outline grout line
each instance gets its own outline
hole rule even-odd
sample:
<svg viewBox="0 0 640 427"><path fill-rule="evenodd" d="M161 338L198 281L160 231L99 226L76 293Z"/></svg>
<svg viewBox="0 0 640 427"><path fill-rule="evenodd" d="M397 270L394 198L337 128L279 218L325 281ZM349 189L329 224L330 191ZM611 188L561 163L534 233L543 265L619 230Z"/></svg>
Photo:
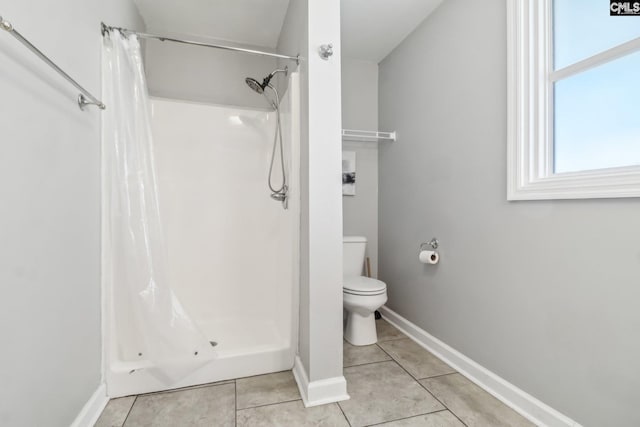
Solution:
<svg viewBox="0 0 640 427"><path fill-rule="evenodd" d="M413 378L419 381L420 380L440 377L442 376L454 374L459 372L454 369L452 372L448 372L446 373L423 377L418 377L412 374L405 369ZM404 367L399 357L397 358L387 351L381 346L376 343L381 350L390 357L394 361L404 368ZM453 369L443 361L432 353L426 350L424 350L439 361L443 363L450 368ZM406 338L409 339L411 338Z"/></svg>
<svg viewBox="0 0 640 427"><path fill-rule="evenodd" d="M382 340L379 339L376 343L382 343L386 342L395 341L403 339L410 339L409 337L405 336L401 337L395 338L390 338Z"/></svg>
<svg viewBox="0 0 640 427"><path fill-rule="evenodd" d="M344 368L343 367L343 371L346 369L358 368L359 367L373 365L377 364L392 363L393 363L397 365L399 364L394 360L392 359L388 360L367 363L360 365L356 365ZM414 379L413 376L412 379Z"/></svg>
<svg viewBox="0 0 640 427"><path fill-rule="evenodd" d="M368 425L365 427L371 427L378 426L383 424L388 423L414 418L421 417L428 415L435 414L443 412L451 412L447 409L441 409L443 410L439 410L423 414L409 416L388 421L381 421L383 422Z"/></svg>
<svg viewBox="0 0 640 427"><path fill-rule="evenodd" d="M373 364L380 363L395 361L395 360L391 358L392 359L387 359L378 361L362 363L361 364L346 366L342 368L344 369L349 369L355 367L364 366Z"/></svg>
<svg viewBox="0 0 640 427"><path fill-rule="evenodd" d="M238 381L234 380L234 403L235 409L234 416L235 414L234 421L234 426L237 427L238 407L237 388L237 382Z"/></svg>
<svg viewBox="0 0 640 427"><path fill-rule="evenodd" d="M264 376L271 375L288 372L292 372L292 368L287 370L272 372L268 372L263 374L259 374L241 377L235 378L231 381L234 381L252 378L260 377Z"/></svg>
<svg viewBox="0 0 640 427"><path fill-rule="evenodd" d="M121 427L124 427L129 417L136 402L137 402L138 396L135 396L134 400L131 405L123 422Z"/></svg>
<svg viewBox="0 0 640 427"><path fill-rule="evenodd" d="M254 406L243 408L237 409L237 411L244 411L244 410L260 408L265 407L277 405L287 403L302 401L302 400L303 399L299 398L297 399L287 400L283 401L265 404Z"/></svg>
<svg viewBox="0 0 640 427"><path fill-rule="evenodd" d="M345 413L343 409L340 404L340 402L336 402L338 406L346 421L349 426L350 427L352 427L352 425Z"/></svg>
<svg viewBox="0 0 640 427"><path fill-rule="evenodd" d="M161 394L166 394L185 391L198 389L202 388L213 387L231 384L233 382L235 382L235 379L231 379L229 380L225 380L202 384L171 389L138 394L136 397L141 396L147 396Z"/></svg>
<svg viewBox="0 0 640 427"><path fill-rule="evenodd" d="M411 377L411 379L417 383L431 395L436 401L442 405L444 409L439 410L397 419L385 421L370 425L379 425L388 422L396 421L421 416L446 411L451 412L462 424L466 426L446 405L437 398L427 389L421 384L418 378L416 378L403 367L400 362L379 345L380 343L404 339L411 339L403 334L404 336L383 341L379 341L375 344L383 353L387 355L390 359L353 365L343 368L346 369L362 366L391 362L398 366ZM458 373L457 371L449 373L437 375L432 377L426 377L425 379L438 377ZM347 419L347 423L349 421L341 407L340 402L336 402Z"/></svg>
<svg viewBox="0 0 640 427"><path fill-rule="evenodd" d="M423 384L418 380L414 378L414 380L445 408L451 412L454 417L460 421L463 425L468 427L466 423L463 422L453 410L446 405L439 399ZM396 362L404 371L413 378L413 377L400 363ZM387 353L390 357L394 358L380 346L383 352ZM460 372L455 372L447 375L458 373ZM404 336L410 339L412 339L407 336Z"/></svg>
<svg viewBox="0 0 640 427"><path fill-rule="evenodd" d="M452 413L452 415L462 423L462 425L467 426L467 424L461 419L458 416L451 408L449 408L439 399L424 385L419 381L417 381L420 385L439 402Z"/></svg>
<svg viewBox="0 0 640 427"><path fill-rule="evenodd" d="M403 366L401 362L397 359L390 353L381 346L376 343L381 350L390 357L392 361L393 361L398 365L408 374L415 380L417 381L420 380L413 375Z"/></svg>
<svg viewBox="0 0 640 427"><path fill-rule="evenodd" d="M439 399L427 388L420 381L416 379L399 363L394 359L393 362L397 365L403 370L418 384L425 390L438 402L445 408L449 410L463 425L468 427L455 413L454 411L449 408ZM388 354L384 349L382 349L384 352Z"/></svg>
<svg viewBox="0 0 640 427"><path fill-rule="evenodd" d="M396 341L394 340L405 339L410 339L409 337L397 328L389 323L386 319L383 318L379 319L383 321L386 323L392 328L398 332L399 332L401 336L396 338L392 338L382 339L378 338L376 345L381 342ZM377 324L376 326L376 331L377 329Z"/></svg>
<svg viewBox="0 0 640 427"><path fill-rule="evenodd" d="M455 374L459 374L459 372L455 371L454 372L450 372L448 373L435 375L421 378L415 378L418 380L432 379L446 376Z"/></svg>

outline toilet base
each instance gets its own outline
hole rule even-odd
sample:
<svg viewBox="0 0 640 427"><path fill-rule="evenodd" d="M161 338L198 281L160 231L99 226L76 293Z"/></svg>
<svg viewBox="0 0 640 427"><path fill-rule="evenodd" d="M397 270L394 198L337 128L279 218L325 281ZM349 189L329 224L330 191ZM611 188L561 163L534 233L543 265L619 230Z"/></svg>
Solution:
<svg viewBox="0 0 640 427"><path fill-rule="evenodd" d="M354 346L362 346L375 344L377 341L377 336L375 318L373 311L368 316L363 316L356 312L349 312L347 318L347 322L344 335L345 340Z"/></svg>

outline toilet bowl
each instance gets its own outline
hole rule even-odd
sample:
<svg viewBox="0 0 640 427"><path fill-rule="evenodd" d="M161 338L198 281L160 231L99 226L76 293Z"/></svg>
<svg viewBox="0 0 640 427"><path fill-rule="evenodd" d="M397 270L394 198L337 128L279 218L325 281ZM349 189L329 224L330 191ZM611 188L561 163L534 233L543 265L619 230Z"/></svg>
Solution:
<svg viewBox="0 0 640 427"><path fill-rule="evenodd" d="M362 275L366 245L367 241L365 237L357 236L344 236L343 241L343 302L344 308L347 313L347 320L343 338L353 345L359 346L375 344L377 340L376 326L374 312L387 302L386 284L381 281L363 276Z"/></svg>

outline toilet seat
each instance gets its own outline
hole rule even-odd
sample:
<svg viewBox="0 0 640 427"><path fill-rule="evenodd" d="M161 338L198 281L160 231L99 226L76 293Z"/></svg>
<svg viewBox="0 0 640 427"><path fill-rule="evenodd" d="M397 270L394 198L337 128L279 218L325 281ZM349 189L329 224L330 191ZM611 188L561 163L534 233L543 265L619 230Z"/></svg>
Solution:
<svg viewBox="0 0 640 427"><path fill-rule="evenodd" d="M386 284L379 280L363 276L356 277L352 277L344 279L343 284L343 292L348 294L365 296L385 294L386 290Z"/></svg>

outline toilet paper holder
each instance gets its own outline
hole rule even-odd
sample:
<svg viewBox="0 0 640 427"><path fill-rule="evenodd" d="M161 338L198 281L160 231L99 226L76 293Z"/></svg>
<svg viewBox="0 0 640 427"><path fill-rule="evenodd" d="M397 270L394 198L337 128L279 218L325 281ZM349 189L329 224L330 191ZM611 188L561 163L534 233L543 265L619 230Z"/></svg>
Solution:
<svg viewBox="0 0 640 427"><path fill-rule="evenodd" d="M425 247L428 246L432 249L430 250L435 250L439 247L439 243L438 239L434 237L429 242L421 244L419 250L421 251L425 250Z"/></svg>

